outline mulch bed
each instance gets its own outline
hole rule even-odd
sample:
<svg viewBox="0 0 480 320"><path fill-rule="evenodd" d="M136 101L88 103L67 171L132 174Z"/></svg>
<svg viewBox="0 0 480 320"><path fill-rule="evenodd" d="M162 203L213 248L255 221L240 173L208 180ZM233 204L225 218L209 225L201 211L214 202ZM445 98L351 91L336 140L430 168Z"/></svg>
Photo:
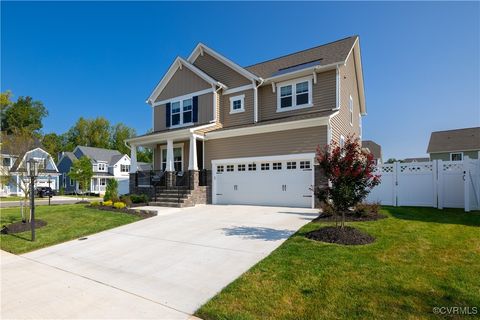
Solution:
<svg viewBox="0 0 480 320"><path fill-rule="evenodd" d="M157 215L157 212L153 210L139 210L128 208L118 209L113 207L103 206L87 206L87 207L100 210L107 211L125 213L137 216L141 218L142 219L149 218Z"/></svg>
<svg viewBox="0 0 480 320"><path fill-rule="evenodd" d="M373 221L386 218L388 217L384 215L379 213L358 214L353 212L354 213L348 212L345 217L345 221L351 222L360 221ZM328 215L320 214L320 216L319 216L312 221L315 222L322 222L335 221L335 217L332 215ZM337 217L337 221L341 221L341 215L340 213Z"/></svg>
<svg viewBox="0 0 480 320"><path fill-rule="evenodd" d="M10 224L2 226L2 228L0 232L2 234L14 234L32 230L31 229L31 224L29 223L25 223L21 221ZM39 219L35 219L35 229L37 229L43 227L47 225L47 222Z"/></svg>
<svg viewBox="0 0 480 320"><path fill-rule="evenodd" d="M346 226L343 229L339 227L329 226L307 233L306 237L313 240L331 243L341 244L348 245L360 245L372 243L375 241L375 238L370 235L363 232L358 229L351 227Z"/></svg>

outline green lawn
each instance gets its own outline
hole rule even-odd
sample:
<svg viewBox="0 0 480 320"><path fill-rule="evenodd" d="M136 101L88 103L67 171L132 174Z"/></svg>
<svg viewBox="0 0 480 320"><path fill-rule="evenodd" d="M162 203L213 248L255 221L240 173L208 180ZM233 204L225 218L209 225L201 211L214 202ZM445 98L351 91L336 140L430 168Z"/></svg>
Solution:
<svg viewBox="0 0 480 320"><path fill-rule="evenodd" d="M74 239L87 235L95 233L139 220L139 217L123 213L104 211L88 208L83 205L57 205L55 206L40 206L36 207L35 213L36 218L41 219L47 222L47 226L37 229L35 242L30 241L31 231L9 235L0 235L0 249L17 254L23 253L44 247ZM20 208L1 208L0 225L7 224L21 220Z"/></svg>
<svg viewBox="0 0 480 320"><path fill-rule="evenodd" d="M228 286L219 294L199 309L195 315L205 319L425 319L438 317L431 312L433 307L467 306L480 308L480 212L465 213L461 210L445 209L384 207L382 211L390 218L368 222L347 223L371 234L377 238L375 243L363 246L346 246L316 242L305 238L304 234L329 223L309 223L269 256Z"/></svg>

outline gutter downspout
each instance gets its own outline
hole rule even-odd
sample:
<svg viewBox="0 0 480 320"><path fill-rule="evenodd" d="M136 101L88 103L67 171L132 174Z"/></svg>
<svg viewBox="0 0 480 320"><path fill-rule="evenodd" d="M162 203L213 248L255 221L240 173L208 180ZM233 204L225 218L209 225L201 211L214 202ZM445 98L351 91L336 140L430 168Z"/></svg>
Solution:
<svg viewBox="0 0 480 320"><path fill-rule="evenodd" d="M254 80L252 83L254 87L254 123L257 123L258 121L258 87L259 87L264 83L264 79L260 78L260 82L257 86Z"/></svg>
<svg viewBox="0 0 480 320"><path fill-rule="evenodd" d="M213 100L214 98L213 109L214 107L213 114L213 120L209 122L215 124L216 124L217 120L218 120L217 118L218 96L218 92L224 88L220 86L216 89L214 89Z"/></svg>

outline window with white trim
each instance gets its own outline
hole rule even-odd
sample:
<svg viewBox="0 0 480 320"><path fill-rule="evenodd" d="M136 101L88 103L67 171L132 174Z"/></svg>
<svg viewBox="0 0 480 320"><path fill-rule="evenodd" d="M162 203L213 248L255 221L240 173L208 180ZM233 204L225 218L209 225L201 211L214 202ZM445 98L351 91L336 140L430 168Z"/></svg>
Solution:
<svg viewBox="0 0 480 320"><path fill-rule="evenodd" d="M311 78L305 78L292 81L281 83L277 85L277 112L286 111L299 108L310 107L312 104L312 82Z"/></svg>
<svg viewBox="0 0 480 320"><path fill-rule="evenodd" d="M345 144L345 138L342 134L340 137L340 147L343 148Z"/></svg>
<svg viewBox="0 0 480 320"><path fill-rule="evenodd" d="M71 178L69 178L70 184L70 186L74 186L74 180Z"/></svg>
<svg viewBox="0 0 480 320"><path fill-rule="evenodd" d="M237 168L238 171L245 171L246 169L246 168L245 164L239 164Z"/></svg>
<svg viewBox="0 0 480 320"><path fill-rule="evenodd" d="M244 101L245 95L240 95L238 96L230 97L230 112L231 114L236 113L243 112L245 111L244 106Z"/></svg>
<svg viewBox="0 0 480 320"><path fill-rule="evenodd" d="M191 124L193 120L193 102L192 98L171 102L171 116L170 114L171 120L171 126L177 126L182 125Z"/></svg>
<svg viewBox="0 0 480 320"><path fill-rule="evenodd" d="M218 166L217 167L217 173L221 173L224 172L224 166L222 165Z"/></svg>
<svg viewBox="0 0 480 320"><path fill-rule="evenodd" d="M120 172L127 173L130 171L130 165L121 164L120 167Z"/></svg>
<svg viewBox="0 0 480 320"><path fill-rule="evenodd" d="M106 171L106 164L104 163L98 163L98 167L97 165L98 171Z"/></svg>
<svg viewBox="0 0 480 320"><path fill-rule="evenodd" d="M106 186L106 178L100 178L100 184L99 182L100 186Z"/></svg>
<svg viewBox="0 0 480 320"><path fill-rule="evenodd" d="M183 146L177 146L179 147L174 146L173 150L174 170L177 171L183 171ZM162 159L161 164L162 171L166 171L167 157L167 151L166 147L162 147L161 151L161 155Z"/></svg>
<svg viewBox="0 0 480 320"><path fill-rule="evenodd" d="M287 162L287 166L286 166L288 170L296 169L296 162Z"/></svg>
<svg viewBox="0 0 480 320"><path fill-rule="evenodd" d="M310 169L310 161L300 161L300 169Z"/></svg>
<svg viewBox="0 0 480 320"><path fill-rule="evenodd" d="M450 161L462 161L463 159L463 152L459 152L455 153L450 153Z"/></svg>
<svg viewBox="0 0 480 320"><path fill-rule="evenodd" d="M272 168L274 170L281 170L282 168L282 163L280 162L276 163L273 163Z"/></svg>
<svg viewBox="0 0 480 320"><path fill-rule="evenodd" d="M234 170L234 165L227 165L226 167L226 171L229 172L233 172Z"/></svg>
<svg viewBox="0 0 480 320"><path fill-rule="evenodd" d="M248 164L248 171L255 171L256 169L256 164L254 163L252 164Z"/></svg>
<svg viewBox="0 0 480 320"><path fill-rule="evenodd" d="M350 125L353 126L353 99L351 95L349 97L349 104L350 120Z"/></svg>

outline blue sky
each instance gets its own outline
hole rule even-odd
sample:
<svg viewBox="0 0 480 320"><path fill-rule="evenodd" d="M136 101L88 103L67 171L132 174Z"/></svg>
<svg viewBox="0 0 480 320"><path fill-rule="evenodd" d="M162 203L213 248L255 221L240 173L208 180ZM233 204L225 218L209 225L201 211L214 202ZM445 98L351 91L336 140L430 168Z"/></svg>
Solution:
<svg viewBox="0 0 480 320"><path fill-rule="evenodd" d="M83 2L1 2L1 90L11 89L16 97L28 95L44 102L50 113L44 122L44 132L62 133L69 129L80 116L88 117L105 116L113 123L124 122L142 134L151 127L151 109L144 101L177 55L186 57L199 41L203 42L241 65L247 65L356 34L360 34L368 114L363 120L364 138L375 140L383 146L384 157L411 157L424 156L431 131L480 125L480 46L479 3L413 2L392 3L324 2L239 3Z"/></svg>

